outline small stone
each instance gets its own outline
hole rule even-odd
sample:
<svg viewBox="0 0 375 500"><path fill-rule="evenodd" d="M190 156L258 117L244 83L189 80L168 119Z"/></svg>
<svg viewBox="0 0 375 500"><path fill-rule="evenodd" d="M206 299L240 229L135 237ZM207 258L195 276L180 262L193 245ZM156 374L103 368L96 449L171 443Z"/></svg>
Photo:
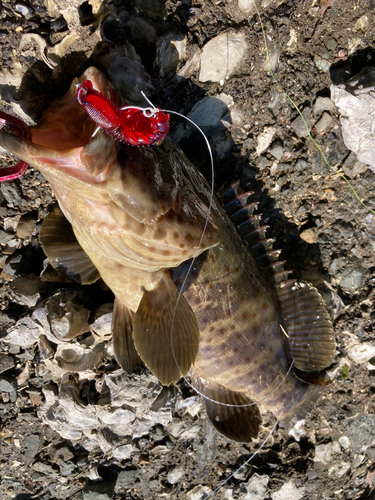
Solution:
<svg viewBox="0 0 375 500"><path fill-rule="evenodd" d="M324 43L326 47L329 51L335 51L335 50L337 46L337 42L335 38L329 38L328 40L324 41Z"/></svg>
<svg viewBox="0 0 375 500"><path fill-rule="evenodd" d="M13 235L13 234L7 232L0 229L0 244L6 244L12 240L14 236Z"/></svg>
<svg viewBox="0 0 375 500"><path fill-rule="evenodd" d="M290 482L291 483L285 483L280 490L279 490L271 495L272 500L299 500L303 497L305 493L305 489L304 487L300 488L297 488L294 484Z"/></svg>
<svg viewBox="0 0 375 500"><path fill-rule="evenodd" d="M352 179L361 174L365 172L366 172L367 168L366 164L358 160L356 154L353 152L351 152L345 161L342 168L345 175L350 178Z"/></svg>
<svg viewBox="0 0 375 500"><path fill-rule="evenodd" d="M270 167L269 166L271 162L265 157L261 155L254 162L256 166L259 170L262 170L268 167Z"/></svg>
<svg viewBox="0 0 375 500"><path fill-rule="evenodd" d="M343 451L347 453L350 452L351 446L350 439L346 436L341 436L339 439L339 443Z"/></svg>
<svg viewBox="0 0 375 500"><path fill-rule="evenodd" d="M355 345L347 349L347 353L350 359L357 364L361 364L367 362L375 356L375 344L366 342L364 343Z"/></svg>
<svg viewBox="0 0 375 500"><path fill-rule="evenodd" d="M302 171L306 170L309 166L308 162L302 159L299 159L296 163L294 169L297 171Z"/></svg>
<svg viewBox="0 0 375 500"><path fill-rule="evenodd" d="M324 112L320 120L316 123L315 128L316 132L319 134L323 133L326 130L331 126L332 122L332 117L326 112Z"/></svg>
<svg viewBox="0 0 375 500"><path fill-rule="evenodd" d="M71 476L71 475L74 471L76 469L76 465L73 462L69 461L68 462L64 462L60 464L60 472L62 476Z"/></svg>
<svg viewBox="0 0 375 500"><path fill-rule="evenodd" d="M0 352L0 374L14 367L15 366L15 362L13 357L8 355L2 354Z"/></svg>
<svg viewBox="0 0 375 500"><path fill-rule="evenodd" d="M18 188L15 184L10 182L6 182L1 184L0 189L2 193L8 204L9 205L13 207L17 207L21 204L22 200L19 189Z"/></svg>
<svg viewBox="0 0 375 500"><path fill-rule="evenodd" d="M307 107L303 109L302 114L302 115L304 119L304 122L300 115L291 123L291 127L292 127L296 135L301 138L306 137L308 136L310 131L311 131L312 126L311 113L311 109Z"/></svg>
<svg viewBox="0 0 375 500"><path fill-rule="evenodd" d="M276 129L273 127L265 127L262 133L258 136L257 141L257 143L256 152L258 156L265 152L268 148L272 142L274 138L276 133Z"/></svg>
<svg viewBox="0 0 375 500"><path fill-rule="evenodd" d="M317 243L318 239L319 232L318 229L313 227L314 228L309 228L301 232L300 235L301 238L308 243L311 244Z"/></svg>
<svg viewBox="0 0 375 500"><path fill-rule="evenodd" d="M17 399L17 395L15 387L5 379L0 379L0 394L5 393L9 394L9 398L11 402L15 402Z"/></svg>
<svg viewBox="0 0 375 500"><path fill-rule="evenodd" d="M335 105L331 99L327 97L317 97L313 107L313 112L315 117L319 117L325 111L332 113L333 113L335 109Z"/></svg>
<svg viewBox="0 0 375 500"><path fill-rule="evenodd" d="M329 476L333 475L339 478L343 476L350 470L351 466L349 462L341 461L336 463L333 466L328 469L328 474Z"/></svg>
<svg viewBox="0 0 375 500"><path fill-rule="evenodd" d="M205 486L200 486L200 485L192 489L185 497L189 500L203 500L209 496L212 492L212 491L209 487Z"/></svg>
<svg viewBox="0 0 375 500"><path fill-rule="evenodd" d="M353 293L360 289L362 282L363 278L363 274L359 271L351 268L347 268L339 276L339 282L341 287L346 291Z"/></svg>
<svg viewBox="0 0 375 500"><path fill-rule="evenodd" d="M176 468L170 471L167 476L167 481L171 484L175 484L186 474L186 470L182 467L176 467Z"/></svg>
<svg viewBox="0 0 375 500"><path fill-rule="evenodd" d="M39 277L37 278L28 278L24 276L20 276L11 282L9 286L11 294L12 299L17 303L32 308L37 304L41 297L41 292L43 285Z"/></svg>
<svg viewBox="0 0 375 500"><path fill-rule="evenodd" d="M375 438L375 415L369 415L361 413L349 418L348 419L348 424L349 434L350 440L352 444L352 448L355 453L363 453L370 447L374 444Z"/></svg>
<svg viewBox="0 0 375 500"><path fill-rule="evenodd" d="M249 15L253 12L255 12L255 8L254 1L252 0L238 0L238 8L246 14Z"/></svg>
<svg viewBox="0 0 375 500"><path fill-rule="evenodd" d="M24 458L26 463L27 463L31 462L33 458L37 455L41 441L39 435L29 435L24 439L23 443L22 443L25 448Z"/></svg>
<svg viewBox="0 0 375 500"><path fill-rule="evenodd" d="M110 500L113 498L115 487L115 480L111 478L100 483L96 485L86 485L82 491L83 496L83 500Z"/></svg>
<svg viewBox="0 0 375 500"><path fill-rule="evenodd" d="M302 420L297 421L295 425L290 429L289 434L291 436L298 442L300 441L301 437L305 436L305 419L300 419Z"/></svg>
<svg viewBox="0 0 375 500"><path fill-rule="evenodd" d="M233 106L234 102L232 97L223 93L216 97L206 97L199 101L192 109L188 116L192 121L201 127L210 127L217 126L222 118L227 114L229 108Z"/></svg>
<svg viewBox="0 0 375 500"><path fill-rule="evenodd" d="M329 53L324 53L326 54L320 55L316 54L314 57L314 61L317 68L322 71L327 73L330 69L331 65L330 57Z"/></svg>
<svg viewBox="0 0 375 500"><path fill-rule="evenodd" d="M255 472L245 486L248 493L243 497L243 500L262 500L267 498L269 477L265 475L259 475Z"/></svg>
<svg viewBox="0 0 375 500"><path fill-rule="evenodd" d="M283 145L281 141L276 140L276 141L273 142L269 150L270 153L278 160L280 160L282 157L284 152L283 149Z"/></svg>
<svg viewBox="0 0 375 500"><path fill-rule="evenodd" d="M125 490L129 488L133 484L138 473L138 471L134 469L129 469L131 470L124 470L122 471L118 474L115 489L117 493L121 490Z"/></svg>
<svg viewBox="0 0 375 500"><path fill-rule="evenodd" d="M117 460L124 460L130 457L135 449L133 445L129 444L125 445L124 445L116 447L113 451L112 456Z"/></svg>
<svg viewBox="0 0 375 500"><path fill-rule="evenodd" d="M21 318L14 327L10 329L6 336L2 339L5 343L9 344L13 344L27 348L32 347L38 340L39 335L43 334L43 328L35 322L29 317L25 316L26 317Z"/></svg>
<svg viewBox="0 0 375 500"><path fill-rule="evenodd" d="M210 81L224 84L225 80L236 74L237 71L241 66L245 59L248 48L248 43L246 35L242 33L222 33L211 40L203 47L201 59L201 65L199 77L199 81L204 82Z"/></svg>
<svg viewBox="0 0 375 500"><path fill-rule="evenodd" d="M369 27L369 20L367 16L365 15L362 16L362 17L358 19L355 25L354 29L357 31L361 31L366 32Z"/></svg>
<svg viewBox="0 0 375 500"><path fill-rule="evenodd" d="M29 238L35 230L36 228L36 219L29 216L22 216L20 220L19 221L17 228L16 233L19 238L24 239Z"/></svg>

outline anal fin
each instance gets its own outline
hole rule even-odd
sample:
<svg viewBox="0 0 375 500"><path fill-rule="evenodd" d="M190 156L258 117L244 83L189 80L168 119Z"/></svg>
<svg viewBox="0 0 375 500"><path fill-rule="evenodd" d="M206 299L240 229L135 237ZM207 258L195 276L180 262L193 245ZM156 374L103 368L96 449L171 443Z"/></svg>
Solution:
<svg viewBox="0 0 375 500"><path fill-rule="evenodd" d="M82 284L92 284L100 278L99 272L78 242L71 225L57 205L56 205L51 213L48 214L42 224L39 234L39 239L42 247L50 263L58 273L72 281Z"/></svg>
<svg viewBox="0 0 375 500"><path fill-rule="evenodd" d="M188 372L197 355L199 346L199 330L195 316L190 306L186 300L180 293L173 281L165 274L160 281L155 289L150 291L145 291L135 316L133 328L133 337L136 349L141 358L146 365L160 381L163 385L168 385L178 380L181 376L185 376Z"/></svg>
<svg viewBox="0 0 375 500"><path fill-rule="evenodd" d="M330 318L323 300L317 289L308 283L291 280L279 283L276 287L282 314L285 321L291 359L294 359L294 367L303 372L314 372L326 368L333 362L336 348L333 327ZM311 383L315 377L308 377L306 381ZM304 379L303 374L298 376Z"/></svg>
<svg viewBox="0 0 375 500"><path fill-rule="evenodd" d="M119 297L115 297L112 319L112 334L115 358L123 370L129 373L131 373L141 360L135 348L132 333L133 329L134 313L120 301Z"/></svg>
<svg viewBox="0 0 375 500"><path fill-rule="evenodd" d="M193 371L192 375L193 385L203 396L207 415L211 423L215 429L229 439L239 442L249 442L258 435L261 419L258 405L253 402L245 393L238 392L230 390L215 382L209 382L205 381ZM220 402L221 404L214 402L215 401Z"/></svg>

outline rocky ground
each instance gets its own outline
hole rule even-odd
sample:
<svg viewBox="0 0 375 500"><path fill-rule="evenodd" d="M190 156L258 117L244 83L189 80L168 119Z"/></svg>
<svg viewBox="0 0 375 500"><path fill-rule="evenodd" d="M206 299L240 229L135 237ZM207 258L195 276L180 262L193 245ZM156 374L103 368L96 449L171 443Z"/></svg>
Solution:
<svg viewBox="0 0 375 500"><path fill-rule="evenodd" d="M294 276L314 282L325 297L334 322L338 351L331 382L311 409L291 432L279 427L259 453L210 498L263 500L368 499L375 497L375 438L374 221L375 197L374 172L350 153L343 141L338 111L330 99L330 85L342 83L374 61L374 1L258 0L274 75L302 112L314 138L333 168L328 168L293 106L270 77L261 27L250 0L151 2L147 0L101 2L97 0L68 2L35 0L25 3L2 0L0 15L0 78L1 108L30 122L38 120L48 104L68 88L72 79L91 64L108 68L116 87L132 92L135 100L143 88L156 105L188 115L203 128L213 145L217 185L239 178L244 189L252 189L264 221ZM161 499L205 499L258 449L274 423L266 421L259 438L249 445L235 444L217 434L207 422L201 401L185 383L164 390L145 368L127 376L115 364L110 341L111 293L96 285L57 284L51 269L42 273L44 256L38 241L38 229L55 201L42 175L30 167L23 179L0 185L1 249L0 459L1 499ZM172 135L206 174L209 170L204 142L184 121L175 120ZM137 81L127 76L134 73L113 63L115 53L137 56ZM361 205L339 174L344 173L366 208ZM4 153L0 157L3 167L15 160Z"/></svg>

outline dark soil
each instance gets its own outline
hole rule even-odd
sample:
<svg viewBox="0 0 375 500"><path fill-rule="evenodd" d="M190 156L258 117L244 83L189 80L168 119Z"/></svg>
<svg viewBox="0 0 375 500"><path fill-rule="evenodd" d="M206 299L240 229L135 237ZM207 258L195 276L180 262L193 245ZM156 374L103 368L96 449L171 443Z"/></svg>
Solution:
<svg viewBox="0 0 375 500"><path fill-rule="evenodd" d="M312 115L312 134L334 169L328 168L316 146L307 138L298 136L293 125L298 113L279 90L264 65L266 58L261 26L256 15L240 15L236 1L168 1L162 14L151 17L144 11L160 2L137 1L115 1L103 4L97 14L86 1L80 7L80 24L67 24L62 15L50 15L43 0L31 0L27 3L2 2L0 13L0 86L2 110L22 110L37 121L48 104L69 87L71 80L91 64L97 64L102 42L92 35L109 12L114 20L108 35L118 48L127 37L133 43L152 79L152 99L158 106L187 114L200 99L222 93L231 96L242 120L227 127L222 140L232 140L224 156L216 159L216 185L240 178L243 189L252 189L264 222L295 277L313 282L324 295L334 320L338 351L330 385L321 389L321 395L305 418L305 434L298 442L279 427L258 455L215 494L214 498L297 499L375 499L375 361L358 359L352 353L353 345L375 343L375 300L374 217L355 197L350 187L337 175L350 153L343 143L337 110L330 111L330 125L318 135L315 127L320 117ZM22 348L1 342L0 374L0 497L6 499L105 499L204 498L204 494L215 489L256 451L272 427L267 422L259 439L249 445L235 444L216 433L207 422L203 409L195 417L174 409L173 420L199 429L185 439L173 437L162 425L156 426L147 435L132 441L136 450L125 460L111 458L111 452L89 451L78 441L66 440L44 423L37 413L44 401L43 380L34 374L41 357L38 347ZM311 110L319 97L330 97L329 86L355 74L365 65L374 65L375 3L371 0L334 1L313 0L275 0L260 10L271 56L278 55L274 75L300 109ZM34 305L28 306L13 295L12 282L21 276L38 282L39 300L48 299L62 284L39 282L44 256L37 237L42 220L55 204L50 190L40 173L30 167L23 179L0 185L1 296L0 328L2 338L19 319L31 315ZM137 15L154 26L158 37L177 32L187 35L188 52L194 44L202 48L206 42L222 32L246 33L250 47L240 73L223 84L199 83L197 71L188 80L167 71L161 76L155 61L155 40L147 44L130 30L128 20ZM71 32L79 35L58 62L58 69L47 68L35 46L21 45L22 35L36 33L51 47ZM354 189L370 209L375 209L374 172L368 169L350 179ZM255 152L258 138L266 126L275 128L274 141L284 149L279 161L268 149L259 156ZM96 285L84 291L77 285L66 285L77 290L90 311L112 299ZM267 493L252 497L246 486L255 474L269 477ZM205 148L198 149L194 139L181 144L206 174ZM170 405L194 394L184 384L166 394L163 402ZM169 473L177 468L184 470L175 484ZM357 22L367 15L368 27L359 30ZM8 165L12 158L1 155L2 166ZM8 247L11 240L17 240L16 247ZM217 133L209 129L210 139ZM297 43L289 43L295 34Z"/></svg>

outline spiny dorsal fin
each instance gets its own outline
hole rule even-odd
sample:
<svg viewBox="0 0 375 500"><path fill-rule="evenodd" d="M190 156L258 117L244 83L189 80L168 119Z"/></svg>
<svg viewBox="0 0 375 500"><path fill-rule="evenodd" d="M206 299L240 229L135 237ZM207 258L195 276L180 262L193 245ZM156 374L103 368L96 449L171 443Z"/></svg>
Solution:
<svg viewBox="0 0 375 500"><path fill-rule="evenodd" d="M261 226L261 214L254 214L254 211L257 207L259 203L253 202L248 203L248 198L254 193L250 191L241 194L238 180L226 188L222 188L220 192L223 201L224 207L240 235L248 244L250 253L261 269L264 275L270 283L274 285L288 279L290 271L284 269L284 261L278 261L280 250L273 250L274 239L266 237L267 226Z"/></svg>
<svg viewBox="0 0 375 500"><path fill-rule="evenodd" d="M284 319L287 332L291 360L294 359L294 367L304 372L313 372L327 368L333 361L335 354L335 338L332 323L323 300L317 289L308 283L291 280L277 284L276 288L282 313Z"/></svg>
<svg viewBox="0 0 375 500"><path fill-rule="evenodd" d="M221 385L214 382L207 382L205 378L199 376L193 368L192 373L192 378L193 384L199 392L205 396L204 401L207 415L211 423L216 429L219 432L228 438L238 442L249 442L258 435L261 419L258 406L244 393L229 390ZM225 405L249 405L240 407ZM216 403L210 400L218 401L223 404Z"/></svg>
<svg viewBox="0 0 375 500"><path fill-rule="evenodd" d="M169 385L187 374L198 353L200 335L196 318L188 302L179 292L176 286L168 276L164 275L155 289L151 291L145 291L135 316L133 327L133 337L136 349L141 358L146 365L160 381L163 385Z"/></svg>
<svg viewBox="0 0 375 500"><path fill-rule="evenodd" d="M50 214L48 214L42 224L39 234L39 239L42 247L51 265L55 268L57 272L71 281L83 284L92 284L100 278L100 274L86 253L82 248L77 240L70 223L66 218L58 206L56 205Z"/></svg>

